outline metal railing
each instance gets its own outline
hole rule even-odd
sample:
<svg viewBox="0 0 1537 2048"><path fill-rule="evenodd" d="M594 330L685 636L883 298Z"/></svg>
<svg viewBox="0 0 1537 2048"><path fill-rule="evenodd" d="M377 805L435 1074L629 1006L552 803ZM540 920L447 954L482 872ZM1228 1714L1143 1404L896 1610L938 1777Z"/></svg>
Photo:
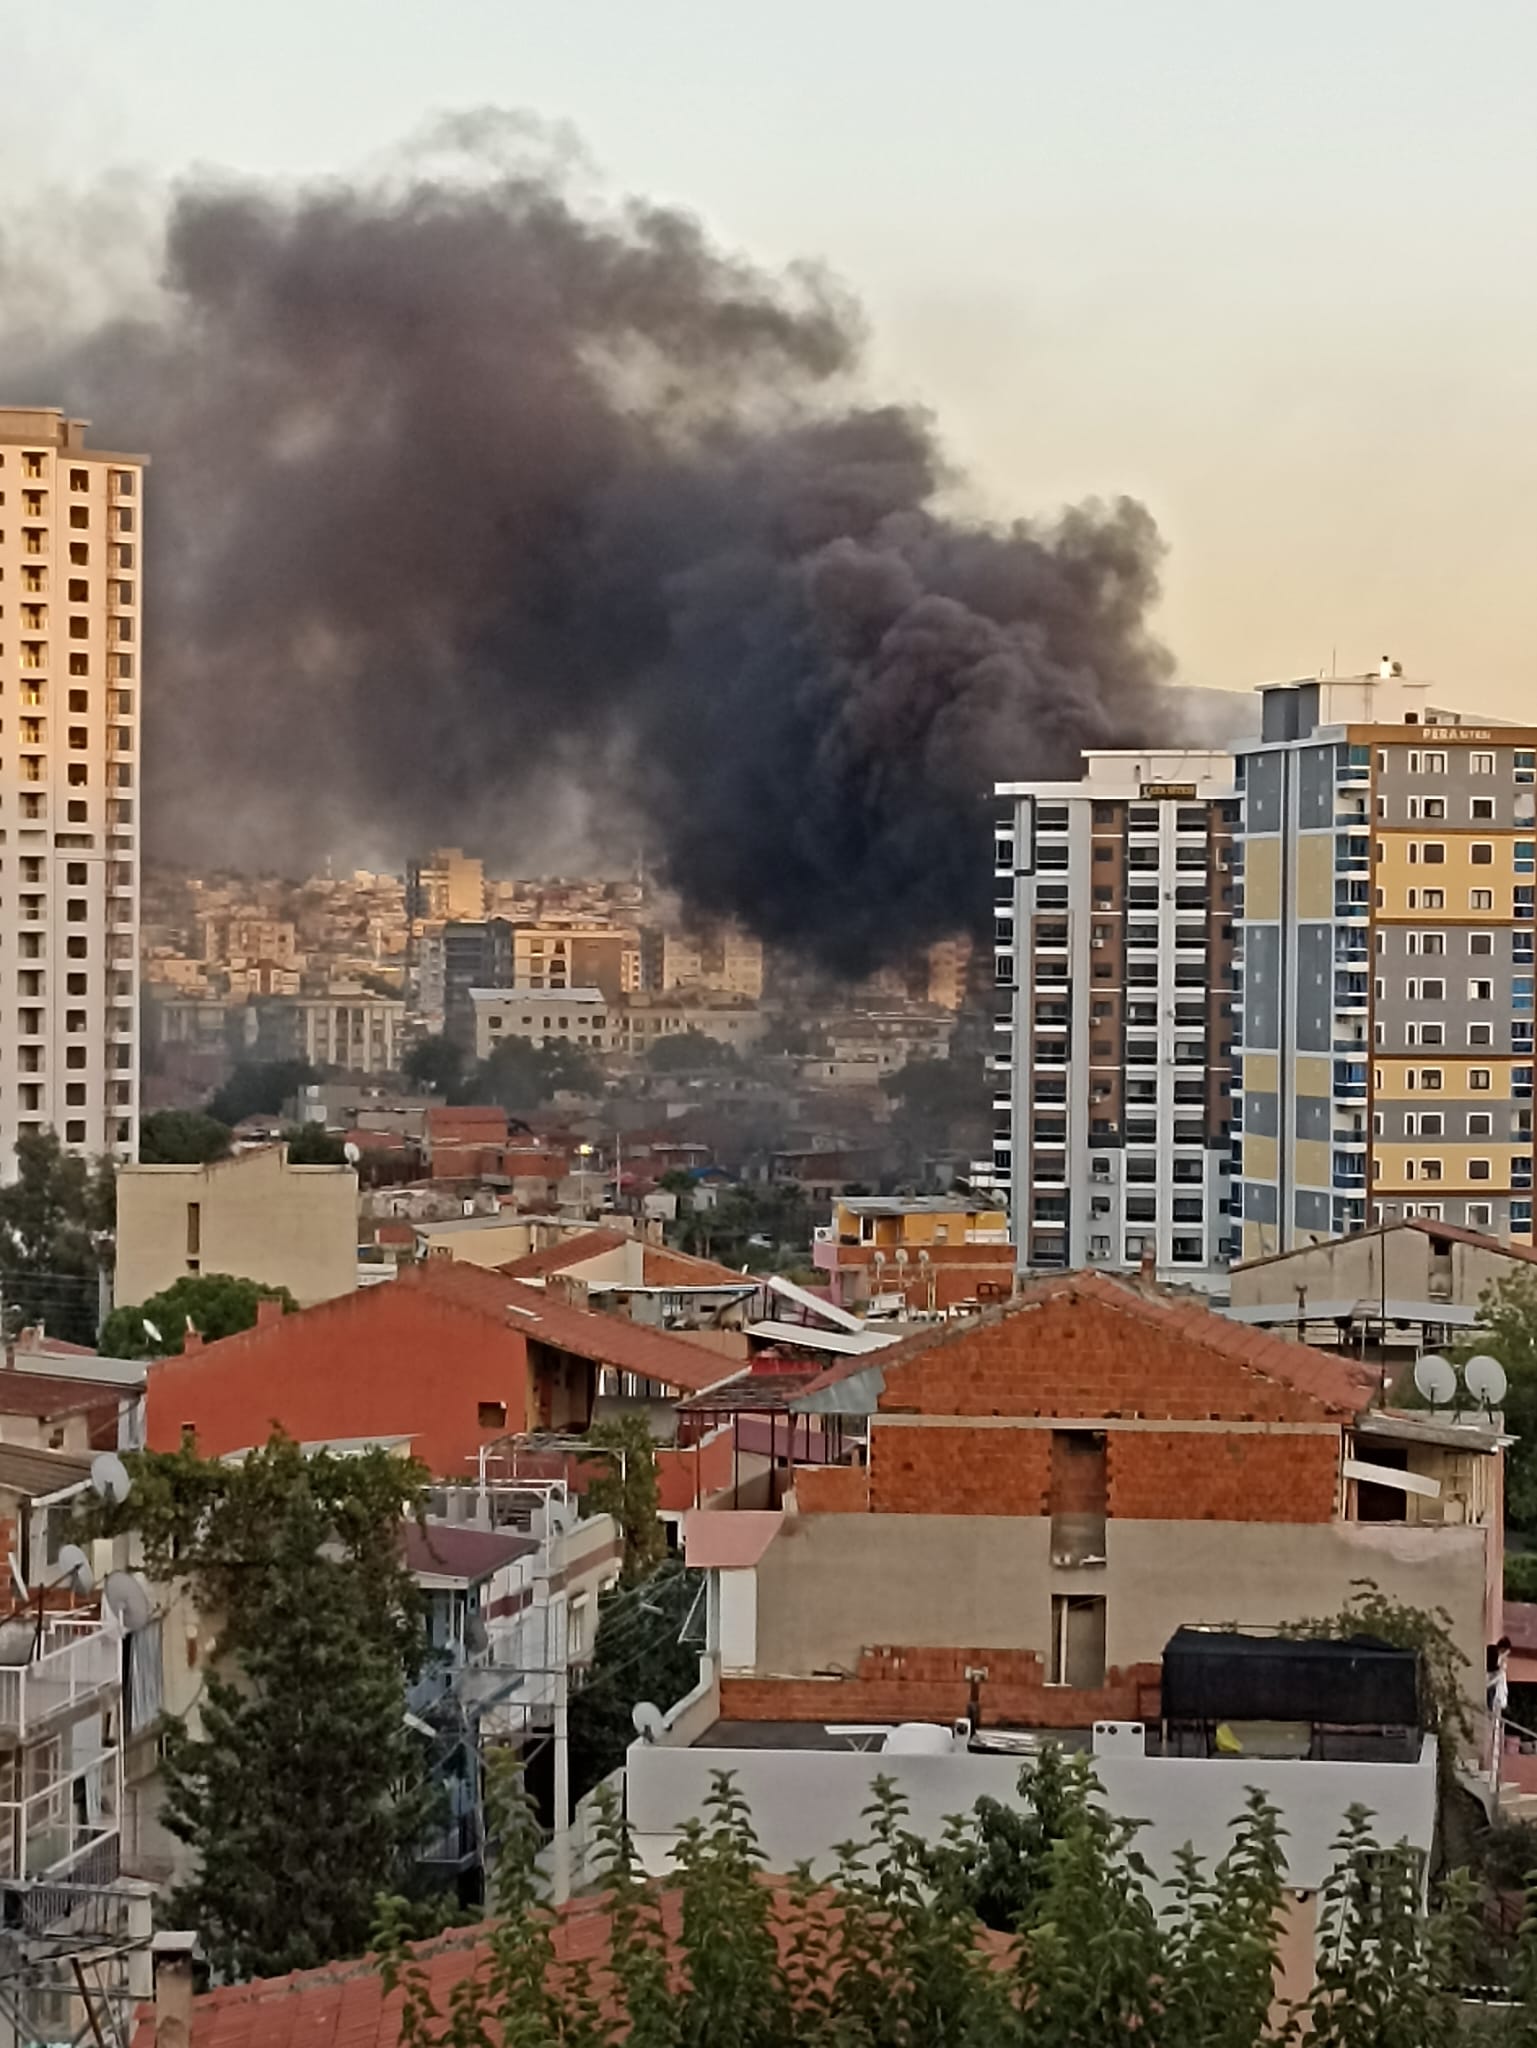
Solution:
<svg viewBox="0 0 1537 2048"><path fill-rule="evenodd" d="M98 1621L75 1623L57 1617L45 1622L38 1654L28 1665L0 1666L0 1732L23 1737L47 1722L70 1715L77 1706L120 1683L121 1643L105 1635Z"/></svg>

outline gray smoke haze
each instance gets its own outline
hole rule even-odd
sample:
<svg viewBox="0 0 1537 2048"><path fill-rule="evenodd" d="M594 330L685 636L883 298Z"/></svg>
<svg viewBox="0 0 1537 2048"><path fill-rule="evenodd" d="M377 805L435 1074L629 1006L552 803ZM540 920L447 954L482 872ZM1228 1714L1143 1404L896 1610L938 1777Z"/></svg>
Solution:
<svg viewBox="0 0 1537 2048"><path fill-rule="evenodd" d="M144 287L133 315L72 328L45 287L46 338L20 316L0 259L0 396L85 413L95 444L149 452L146 719L151 852L210 863L297 869L339 849L457 842L497 854L571 781L620 844L644 848L684 898L850 973L975 919L987 893L985 794L995 777L1071 773L1080 747L1177 737L1168 657L1147 631L1161 549L1150 515L1128 499L997 530L937 510L947 468L928 417L863 395L858 310L813 269L771 276L720 251L680 212L593 197L570 157L532 149L503 117L476 116L369 179L296 190L203 179L180 188L148 227Z"/></svg>

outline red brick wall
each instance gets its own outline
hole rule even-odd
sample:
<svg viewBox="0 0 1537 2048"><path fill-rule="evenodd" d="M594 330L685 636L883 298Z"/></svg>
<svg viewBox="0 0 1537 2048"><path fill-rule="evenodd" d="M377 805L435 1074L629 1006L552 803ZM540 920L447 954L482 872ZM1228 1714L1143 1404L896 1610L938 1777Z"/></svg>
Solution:
<svg viewBox="0 0 1537 2048"><path fill-rule="evenodd" d="M869 1473L863 1466L799 1466L794 1471L794 1484L798 1508L804 1513L841 1513L868 1512L870 1505Z"/></svg>
<svg viewBox="0 0 1537 2048"><path fill-rule="evenodd" d="M872 1430L870 1457L870 1506L874 1512L1038 1516L1045 1512L1050 1475L1050 1431L1030 1429L973 1429L908 1425Z"/></svg>
<svg viewBox="0 0 1537 2048"><path fill-rule="evenodd" d="M734 1455L731 1429L727 1426L714 1431L700 1443L683 1448L660 1447L657 1453L659 1506L663 1511L681 1512L700 1505L733 1486Z"/></svg>
<svg viewBox="0 0 1537 2048"><path fill-rule="evenodd" d="M1076 1431L1051 1431L1050 1436L1050 1488L1048 1508L1053 1515L1103 1515L1107 1509L1107 1454L1104 1433Z"/></svg>
<svg viewBox="0 0 1537 2048"><path fill-rule="evenodd" d="M1109 1511L1114 1518L1152 1520L1200 1520L1279 1523L1329 1522L1335 1515L1339 1445L1338 1433L1286 1434L1113 1430L1108 1433Z"/></svg>
<svg viewBox="0 0 1537 2048"><path fill-rule="evenodd" d="M1031 1415L1084 1419L1124 1416L1156 1419L1310 1421L1323 1419L1321 1405L1307 1395L1268 1379L1227 1355L1203 1350L1188 1330L1168 1329L1088 1296L1062 1296L1048 1299L964 1334L948 1337L887 1368L881 1411L936 1415Z"/></svg>
<svg viewBox="0 0 1537 2048"><path fill-rule="evenodd" d="M842 1680L725 1678L721 1684L721 1719L749 1721L858 1721L950 1720L965 1712L972 1689L964 1674L968 1667L989 1672L979 1689L984 1718L1039 1727L1082 1728L1102 1719L1157 1719L1160 1669L1156 1662L1108 1671L1105 1686L1091 1690L1046 1686L1040 1659L1034 1653L991 1649L954 1650L881 1648L864 1652L856 1677Z"/></svg>
<svg viewBox="0 0 1537 2048"><path fill-rule="evenodd" d="M439 1476L472 1479L480 1444L531 1423L528 1356L522 1335L404 1279L346 1296L152 1367L147 1393L147 1440L152 1449L175 1449L186 1424L193 1425L199 1452L212 1457L265 1440L276 1423L299 1441L362 1436L410 1435L414 1452ZM506 1424L481 1426L477 1407L482 1401L505 1403Z"/></svg>

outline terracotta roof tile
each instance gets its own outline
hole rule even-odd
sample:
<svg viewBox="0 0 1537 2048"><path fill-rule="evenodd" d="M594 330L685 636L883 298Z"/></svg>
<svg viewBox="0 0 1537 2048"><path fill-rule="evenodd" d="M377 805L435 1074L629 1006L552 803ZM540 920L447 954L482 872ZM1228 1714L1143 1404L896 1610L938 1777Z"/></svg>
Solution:
<svg viewBox="0 0 1537 2048"><path fill-rule="evenodd" d="M496 1270L512 1278L535 1278L562 1271L613 1251L630 1241L626 1234L613 1230L596 1229L582 1232L503 1264Z"/></svg>

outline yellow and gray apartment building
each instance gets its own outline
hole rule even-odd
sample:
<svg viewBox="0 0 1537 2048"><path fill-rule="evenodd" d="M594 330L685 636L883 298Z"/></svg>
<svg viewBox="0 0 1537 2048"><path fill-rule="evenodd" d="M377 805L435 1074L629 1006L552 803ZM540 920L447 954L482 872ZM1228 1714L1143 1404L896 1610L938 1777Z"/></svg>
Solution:
<svg viewBox="0 0 1537 2048"><path fill-rule="evenodd" d="M1233 1189L1234 1259L1251 1260L1371 1224L1418 1216L1525 1241L1532 1235L1535 899L1537 895L1537 731L1448 708L1444 693L1384 665L1380 675L1264 686L1260 740L1235 749L1241 825L1236 839Z"/></svg>

